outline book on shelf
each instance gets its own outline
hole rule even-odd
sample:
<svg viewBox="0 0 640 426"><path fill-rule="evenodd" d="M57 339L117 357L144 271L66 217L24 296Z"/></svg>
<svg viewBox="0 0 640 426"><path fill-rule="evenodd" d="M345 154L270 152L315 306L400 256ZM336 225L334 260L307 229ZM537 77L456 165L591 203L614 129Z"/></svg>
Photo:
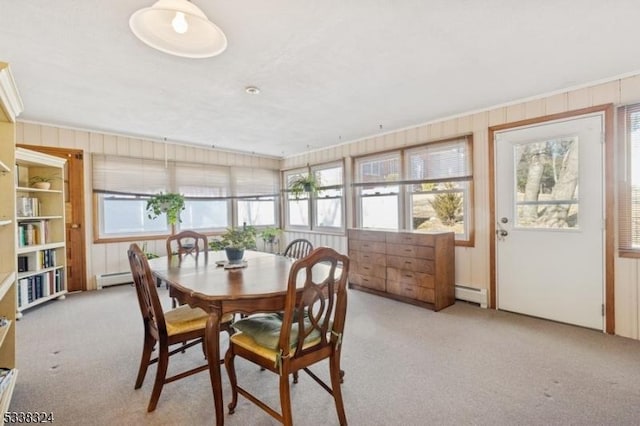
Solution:
<svg viewBox="0 0 640 426"><path fill-rule="evenodd" d="M39 215L40 207L39 209L40 204L38 198L34 197L17 197L16 202L16 213L18 217L34 217Z"/></svg>
<svg viewBox="0 0 640 426"><path fill-rule="evenodd" d="M30 221L20 222L18 225L18 243L19 247L22 247L34 245L43 245L49 242L49 220L37 220L35 221Z"/></svg>

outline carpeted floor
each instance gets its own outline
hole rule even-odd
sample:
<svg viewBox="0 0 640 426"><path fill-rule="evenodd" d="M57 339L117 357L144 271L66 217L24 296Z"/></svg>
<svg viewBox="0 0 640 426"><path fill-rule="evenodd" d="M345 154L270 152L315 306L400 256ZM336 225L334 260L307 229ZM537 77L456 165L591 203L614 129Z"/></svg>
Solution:
<svg viewBox="0 0 640 426"><path fill-rule="evenodd" d="M359 425L640 425L640 341L605 335L599 332L513 314L482 309L462 301L438 313L356 291L350 291L342 365L346 373L343 393L349 424ZM10 410L52 412L57 425L209 425L214 423L210 382L206 372L164 386L156 412L145 412L156 368L151 366L142 389L133 390L142 344L142 326L134 288L128 285L69 295L66 300L53 302L28 311L17 324L19 377ZM294 422L299 425L336 425L337 419L331 397L303 373L299 384L292 386ZM237 360L239 381L278 407L278 380L271 372L262 372L255 366ZM271 417L241 397L235 414L224 416L228 425L277 425ZM172 357L169 370L203 362L201 350L194 350ZM223 369L224 401L229 402L228 381ZM323 362L314 371L326 379L328 367ZM161 297L169 303L166 290L161 289Z"/></svg>

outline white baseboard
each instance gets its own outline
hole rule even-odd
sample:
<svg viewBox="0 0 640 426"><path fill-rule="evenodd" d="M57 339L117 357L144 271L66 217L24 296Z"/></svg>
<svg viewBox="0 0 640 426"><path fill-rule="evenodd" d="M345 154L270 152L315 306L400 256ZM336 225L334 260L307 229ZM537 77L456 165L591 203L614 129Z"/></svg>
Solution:
<svg viewBox="0 0 640 426"><path fill-rule="evenodd" d="M488 308L487 297L487 289L480 289L458 285L455 285L455 298L461 300L479 304L483 308Z"/></svg>
<svg viewBox="0 0 640 426"><path fill-rule="evenodd" d="M131 283L133 282L133 280L131 272L119 272L117 273L112 273L100 274L96 275L96 279L97 289L99 290L105 287L115 285Z"/></svg>

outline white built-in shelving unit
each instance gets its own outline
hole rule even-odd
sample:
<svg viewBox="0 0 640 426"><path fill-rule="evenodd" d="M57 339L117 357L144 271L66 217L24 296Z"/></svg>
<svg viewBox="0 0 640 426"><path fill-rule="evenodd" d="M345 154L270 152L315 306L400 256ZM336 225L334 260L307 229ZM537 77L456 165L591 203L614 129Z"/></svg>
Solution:
<svg viewBox="0 0 640 426"><path fill-rule="evenodd" d="M8 411L17 379L18 373L16 366L16 321L17 309L16 276L16 239L15 222L16 214L14 189L15 181L15 150L16 136L15 120L22 110L22 102L18 93L8 64L0 62L0 242L0 309L0 368L3 373L9 372L0 383L0 414ZM0 417L0 424L4 424L4 419Z"/></svg>
<svg viewBox="0 0 640 426"><path fill-rule="evenodd" d="M65 216L65 207L63 185L65 159L60 158L17 147L15 160L16 166L16 238L18 319L23 311L53 299L64 299L66 292L66 271ZM34 177L49 179L50 187L34 188Z"/></svg>

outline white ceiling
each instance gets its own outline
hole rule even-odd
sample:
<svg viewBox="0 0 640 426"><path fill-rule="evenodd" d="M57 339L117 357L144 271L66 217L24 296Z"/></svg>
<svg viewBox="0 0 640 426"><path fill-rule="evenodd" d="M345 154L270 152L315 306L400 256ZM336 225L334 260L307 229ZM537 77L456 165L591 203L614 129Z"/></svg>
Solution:
<svg viewBox="0 0 640 426"><path fill-rule="evenodd" d="M277 156L287 156L441 118L640 70L640 55L637 48L640 1L636 0L321 0L193 0L228 36L228 49L219 56L206 59L187 59L174 57L147 47L132 34L127 23L132 12L151 5L155 0L1 0L0 5L0 61L10 62L25 108L20 119L183 143L210 146ZM244 89L251 84L260 87L260 95L247 95Z"/></svg>

